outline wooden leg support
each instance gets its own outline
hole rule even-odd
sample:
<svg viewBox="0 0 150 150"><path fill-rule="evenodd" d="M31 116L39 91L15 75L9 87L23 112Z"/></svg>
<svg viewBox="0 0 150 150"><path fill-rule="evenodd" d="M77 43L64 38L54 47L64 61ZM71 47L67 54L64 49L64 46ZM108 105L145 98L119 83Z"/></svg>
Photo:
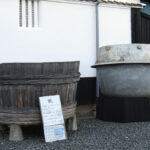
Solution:
<svg viewBox="0 0 150 150"><path fill-rule="evenodd" d="M11 141L22 141L23 140L23 136L21 126L17 125L10 125L9 139Z"/></svg>
<svg viewBox="0 0 150 150"><path fill-rule="evenodd" d="M77 122L76 115L75 113L72 119L71 117L68 121L68 130L75 131L77 130Z"/></svg>

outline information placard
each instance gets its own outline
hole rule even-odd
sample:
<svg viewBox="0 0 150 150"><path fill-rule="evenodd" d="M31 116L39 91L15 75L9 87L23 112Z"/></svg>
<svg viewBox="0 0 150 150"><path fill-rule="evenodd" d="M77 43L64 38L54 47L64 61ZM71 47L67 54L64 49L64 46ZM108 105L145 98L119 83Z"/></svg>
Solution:
<svg viewBox="0 0 150 150"><path fill-rule="evenodd" d="M45 140L47 142L52 142L60 140L62 140L66 139L65 129L64 125L56 125L54 126L44 126L44 130Z"/></svg>
<svg viewBox="0 0 150 150"><path fill-rule="evenodd" d="M43 125L44 130L45 140L47 142L52 142L54 141L66 139L66 134L64 124L64 120L62 110L60 99L60 96L58 95L54 95L56 96L44 96L39 98L41 112Z"/></svg>

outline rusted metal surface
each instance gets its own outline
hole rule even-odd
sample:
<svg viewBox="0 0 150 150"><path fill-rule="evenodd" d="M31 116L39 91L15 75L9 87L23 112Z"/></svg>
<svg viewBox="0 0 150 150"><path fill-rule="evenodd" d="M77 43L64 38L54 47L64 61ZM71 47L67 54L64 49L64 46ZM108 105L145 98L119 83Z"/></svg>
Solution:
<svg viewBox="0 0 150 150"><path fill-rule="evenodd" d="M80 78L79 67L79 62L64 62L60 63L18 63L0 64L0 123L5 124L36 124L41 122L40 112L39 107L39 97L41 96L54 95L59 94L60 96L63 109L64 117L66 119L74 115L75 111L76 100L75 98L76 94L77 84Z"/></svg>
<svg viewBox="0 0 150 150"><path fill-rule="evenodd" d="M92 67L95 67L101 65L115 64L138 63L150 63L150 44L124 44L120 45L114 45L106 46L99 48L98 53L97 60L94 66Z"/></svg>

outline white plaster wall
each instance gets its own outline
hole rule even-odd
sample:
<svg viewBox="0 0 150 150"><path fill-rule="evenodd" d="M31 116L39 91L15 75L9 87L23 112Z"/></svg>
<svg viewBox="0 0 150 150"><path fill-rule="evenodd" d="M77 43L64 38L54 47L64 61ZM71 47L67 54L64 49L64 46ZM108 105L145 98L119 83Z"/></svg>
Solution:
<svg viewBox="0 0 150 150"><path fill-rule="evenodd" d="M95 63L96 55L96 35L95 6L74 4L41 1L39 5L39 28L35 29L22 29L18 27L19 22L18 7L18 0L1 0L0 3L0 63L9 62L40 62L63 61L70 61L81 60L80 71L83 77L90 77L95 76L95 70L90 67Z"/></svg>
<svg viewBox="0 0 150 150"><path fill-rule="evenodd" d="M123 7L120 5L107 5L100 4L99 9L99 44L100 48L102 46L116 44L127 44L131 43L131 8L129 7Z"/></svg>

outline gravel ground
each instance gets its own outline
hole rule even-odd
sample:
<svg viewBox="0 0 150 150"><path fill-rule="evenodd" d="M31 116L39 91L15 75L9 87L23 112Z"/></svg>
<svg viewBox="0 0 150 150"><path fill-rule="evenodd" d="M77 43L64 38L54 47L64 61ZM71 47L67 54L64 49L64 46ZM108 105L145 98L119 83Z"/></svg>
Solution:
<svg viewBox="0 0 150 150"><path fill-rule="evenodd" d="M55 142L53 143L46 143L44 142L43 133L42 127L36 126L23 127L24 138L24 141L18 142L10 142L8 139L8 129L4 132L0 132L0 150L150 150L150 122L130 123L121 123L103 122L99 120L95 119L87 119L83 120L78 120L78 131L74 132L68 132L68 140Z"/></svg>

